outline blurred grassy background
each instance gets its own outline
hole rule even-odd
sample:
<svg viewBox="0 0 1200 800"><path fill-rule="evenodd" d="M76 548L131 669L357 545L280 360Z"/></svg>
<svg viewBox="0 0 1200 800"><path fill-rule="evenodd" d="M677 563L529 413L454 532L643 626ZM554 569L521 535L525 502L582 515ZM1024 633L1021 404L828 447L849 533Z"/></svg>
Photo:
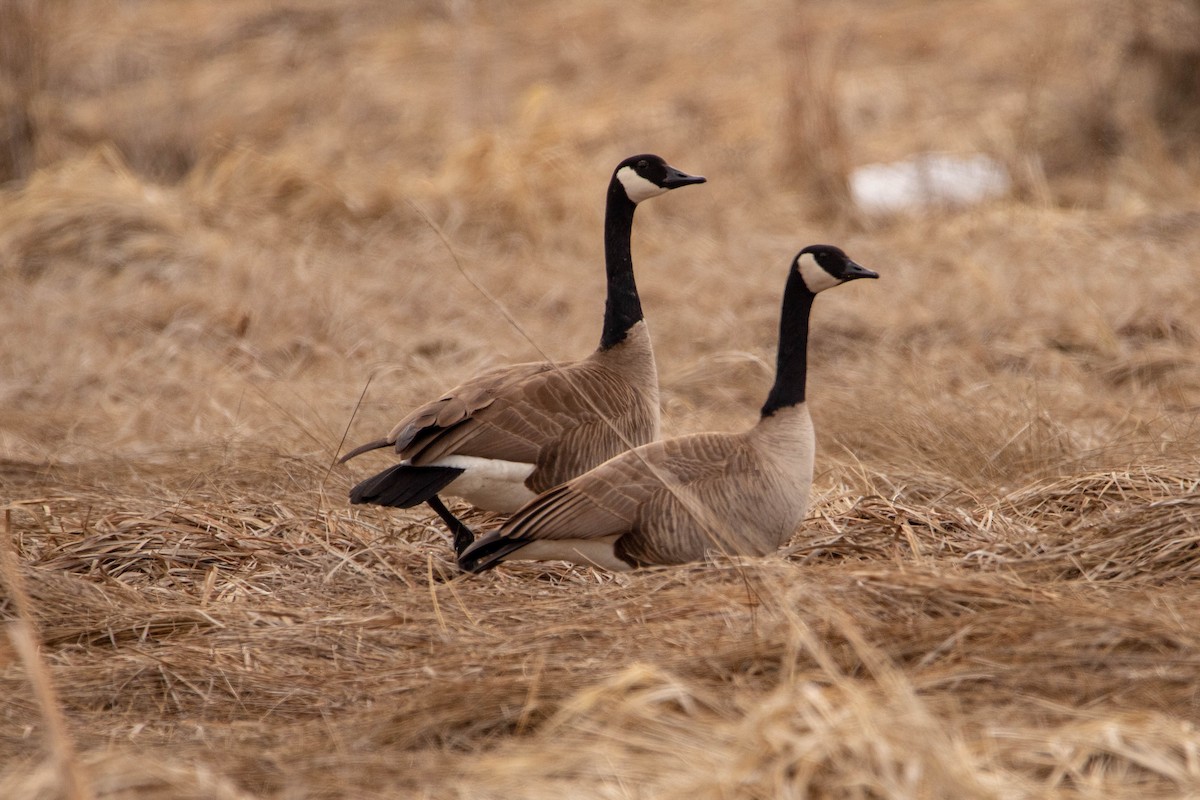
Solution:
<svg viewBox="0 0 1200 800"><path fill-rule="evenodd" d="M713 404L754 405L768 380L780 275L792 253L808 242L836 240L887 274L888 289L839 297L838 323L821 325L856 359L886 340L879 357L894 358L913 337L944 338L950 358L982 348L1018 359L1091 349L1104 359L1128 357L1121 328L1192 337L1188 305L1161 267L1194 246L1197 143L1195 4L965 2L763 3L735 11L711 4L623 6L584 2L548 9L468 3L26 2L6 5L7 187L0 227L4 287L14 310L3 324L14 362L5 387L5 450L38 459L76 458L76 448L132 452L260 431L284 418L318 437L292 444L293 430L267 438L309 451L338 439L367 375L384 370L365 408L373 423L484 365L537 355L461 275L433 225L445 232L464 268L517 314L529 338L554 358L590 350L598 328L601 196L611 165L628 153L653 150L712 181L708 188L646 208L636 229L639 275L661 354L671 431L705 425ZM1016 196L983 208L885 220L866 218L849 204L846 176L852 168L930 151L989 154L1011 170ZM902 387L857 380L861 392L888 396ZM1130 240L1118 248L1097 233Z"/></svg>

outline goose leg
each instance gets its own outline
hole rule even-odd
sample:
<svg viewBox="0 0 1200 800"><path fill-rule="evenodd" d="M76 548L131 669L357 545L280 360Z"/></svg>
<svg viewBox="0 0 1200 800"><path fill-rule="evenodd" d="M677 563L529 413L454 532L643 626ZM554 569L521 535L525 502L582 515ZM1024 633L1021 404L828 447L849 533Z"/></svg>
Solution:
<svg viewBox="0 0 1200 800"><path fill-rule="evenodd" d="M460 555L475 539L475 535L468 526L451 513L436 493L425 501L444 522L453 536L453 543L456 556Z"/></svg>

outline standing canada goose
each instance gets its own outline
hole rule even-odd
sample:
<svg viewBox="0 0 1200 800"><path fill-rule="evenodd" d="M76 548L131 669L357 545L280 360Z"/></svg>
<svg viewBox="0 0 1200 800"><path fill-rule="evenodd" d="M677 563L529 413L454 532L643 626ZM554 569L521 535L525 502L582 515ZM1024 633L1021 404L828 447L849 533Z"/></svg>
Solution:
<svg viewBox="0 0 1200 800"><path fill-rule="evenodd" d="M426 501L451 529L457 555L472 541L472 533L440 502L439 492L461 497L478 508L511 513L540 492L576 476L619 453L657 438L659 427L659 397L656 365L633 273L631 253L631 230L636 204L676 188L706 182L704 177L685 174L654 154L635 155L617 164L608 187L604 236L607 277L607 299L599 348L585 359L558 365L543 362L519 364L489 370L409 413L385 437L357 447L341 458L341 463L371 449L393 446L403 461L356 485L350 492L350 502L408 508Z"/></svg>
<svg viewBox="0 0 1200 800"><path fill-rule="evenodd" d="M850 280L879 276L856 263L837 247L815 244L800 251L792 263L783 299L776 378L756 425L742 433L699 433L647 444L621 454L527 503L498 529L484 535L459 556L462 569L480 573L505 560L563 560L623 572L640 566L678 564L702 559L707 552L760 556L776 550L795 530L807 512L814 462L814 431L805 398L807 344L810 310L817 293Z"/></svg>

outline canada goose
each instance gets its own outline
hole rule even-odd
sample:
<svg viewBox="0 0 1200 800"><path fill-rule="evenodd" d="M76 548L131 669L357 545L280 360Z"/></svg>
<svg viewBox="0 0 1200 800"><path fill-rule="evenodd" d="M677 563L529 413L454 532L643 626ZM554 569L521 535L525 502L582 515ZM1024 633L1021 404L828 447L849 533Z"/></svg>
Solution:
<svg viewBox="0 0 1200 800"><path fill-rule="evenodd" d="M448 511L438 496L439 491L460 497L482 509L511 513L540 492L578 475L618 453L657 438L659 427L659 398L656 368L632 268L631 230L636 204L678 187L705 182L706 178L681 172L654 154L630 156L615 167L608 189L604 235L608 293L599 348L585 359L564 364L524 363L490 370L453 388L438 399L417 408L395 425L386 437L361 445L340 458L341 463L366 451L392 446L404 460L352 488L349 501L404 508L427 502L451 529L457 555L474 539L469 529Z"/></svg>
<svg viewBox="0 0 1200 800"><path fill-rule="evenodd" d="M773 551L792 534L807 512L814 462L814 431L805 400L807 342L810 311L815 294L849 280L879 276L856 263L837 247L816 244L801 250L792 263L783 298L776 377L756 425L742 433L700 433L649 443L614 458L527 503L499 528L482 536L459 556L460 567L471 572L482 572L505 560L564 560L623 572L640 566L678 564L702 559L707 551L759 556Z"/></svg>

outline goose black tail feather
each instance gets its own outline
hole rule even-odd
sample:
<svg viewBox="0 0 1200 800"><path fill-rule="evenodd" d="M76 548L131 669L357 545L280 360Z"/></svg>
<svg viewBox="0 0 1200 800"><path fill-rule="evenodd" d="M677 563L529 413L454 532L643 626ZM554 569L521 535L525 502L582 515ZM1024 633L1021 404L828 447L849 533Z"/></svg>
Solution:
<svg viewBox="0 0 1200 800"><path fill-rule="evenodd" d="M494 530L483 535L459 555L458 561L460 568L467 572L480 573L493 568L503 561L504 557L528 544L530 540L522 539L512 539L501 536L499 530Z"/></svg>
<svg viewBox="0 0 1200 800"><path fill-rule="evenodd" d="M465 471L461 468L433 466L414 466L407 464L397 464L357 484L350 492L350 501L353 505L366 503L399 508L409 508L428 501Z"/></svg>

